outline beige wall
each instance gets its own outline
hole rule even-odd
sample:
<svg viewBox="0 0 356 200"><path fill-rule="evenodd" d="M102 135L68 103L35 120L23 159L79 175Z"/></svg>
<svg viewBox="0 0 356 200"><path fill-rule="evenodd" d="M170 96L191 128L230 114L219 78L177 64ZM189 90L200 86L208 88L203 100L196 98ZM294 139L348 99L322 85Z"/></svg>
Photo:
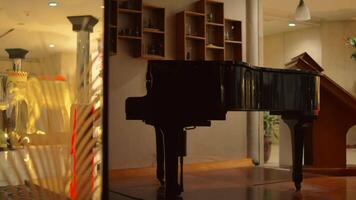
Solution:
<svg viewBox="0 0 356 200"><path fill-rule="evenodd" d="M264 65L269 67L284 68L285 63L289 62L292 58L304 52L306 52L314 58L318 63L322 65L321 52L321 43L320 32L319 28L308 28L294 31L275 34L264 37Z"/></svg>
<svg viewBox="0 0 356 200"><path fill-rule="evenodd" d="M345 38L352 36L356 36L356 21L337 21L335 22L323 22L320 26L316 27L281 33L270 35L264 37L264 62L265 66L283 68L285 64L293 58L301 53L306 52L318 62L324 69L324 73L356 97L356 62L349 58L352 52L356 50L349 46L345 45ZM287 147L280 152L280 157L284 157L281 164L287 164L292 162L287 153L290 151L290 140L289 131L286 126L282 123L280 140L281 146ZM356 144L356 126L348 131L348 144Z"/></svg>
<svg viewBox="0 0 356 200"><path fill-rule="evenodd" d="M355 96L356 96L356 62L350 59L350 55L356 50L350 46L346 45L345 39L351 36L356 36L356 21L338 21L336 22L327 22L323 23L318 27L304 29L271 35L264 37L264 63L266 66L283 68L285 63L289 62L294 57L301 53L306 52L310 55L326 70L323 72Z"/></svg>
<svg viewBox="0 0 356 200"><path fill-rule="evenodd" d="M110 66L109 125L109 164L110 169L116 169L140 167L151 166L155 163L155 142L154 129L140 121L129 121L125 120L125 98L132 96L142 96L146 94L145 86L146 60L138 58L133 58L127 54L128 50L128 46L123 42L119 40L119 52L117 56L112 56L110 62ZM211 128L198 128L188 133L188 156L186 160L189 162L200 162L233 159L240 159L246 157L246 113L234 113L227 114L227 121L213 122ZM166 49L167 59L175 59L175 14L188 6L194 0L178 0L174 1L166 0L148 0L143 3L162 6L166 8ZM225 17L229 18L242 20L245 28L245 0L225 0ZM243 29L243 39L245 42L245 29Z"/></svg>
<svg viewBox="0 0 356 200"><path fill-rule="evenodd" d="M24 71L32 71L30 72L37 71L40 67L40 62L37 60L35 60L27 61L26 60L22 62L22 66ZM7 58L1 58L0 61L0 72L4 72L8 69L11 69L12 67L12 61Z"/></svg>

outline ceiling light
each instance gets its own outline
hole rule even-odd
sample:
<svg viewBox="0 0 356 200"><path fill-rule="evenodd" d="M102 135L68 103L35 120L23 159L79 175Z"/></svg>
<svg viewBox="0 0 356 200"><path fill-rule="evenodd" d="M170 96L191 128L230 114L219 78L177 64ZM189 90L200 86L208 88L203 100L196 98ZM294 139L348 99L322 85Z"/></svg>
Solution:
<svg viewBox="0 0 356 200"><path fill-rule="evenodd" d="M54 44L50 44L48 45L50 48L54 48L56 46Z"/></svg>
<svg viewBox="0 0 356 200"><path fill-rule="evenodd" d="M106 7L103 5L100 7L103 9Z"/></svg>
<svg viewBox="0 0 356 200"><path fill-rule="evenodd" d="M308 8L304 2L304 0L300 0L300 1L295 13L295 20L298 21L306 21L311 19L311 17L310 12Z"/></svg>
<svg viewBox="0 0 356 200"><path fill-rule="evenodd" d="M48 6L51 7L57 7L58 6L58 2L50 1L49 3L48 1Z"/></svg>
<svg viewBox="0 0 356 200"><path fill-rule="evenodd" d="M295 27L297 25L295 23L291 22L287 25L290 27Z"/></svg>

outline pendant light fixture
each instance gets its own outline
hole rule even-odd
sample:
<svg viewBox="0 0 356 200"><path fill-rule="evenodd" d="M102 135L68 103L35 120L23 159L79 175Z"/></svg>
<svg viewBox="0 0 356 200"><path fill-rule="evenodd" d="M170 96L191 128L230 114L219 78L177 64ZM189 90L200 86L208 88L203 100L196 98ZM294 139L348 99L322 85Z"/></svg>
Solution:
<svg viewBox="0 0 356 200"><path fill-rule="evenodd" d="M306 5L304 1L305 0L300 0L300 1L295 13L295 20L298 21L306 21L311 19L311 17L309 9Z"/></svg>

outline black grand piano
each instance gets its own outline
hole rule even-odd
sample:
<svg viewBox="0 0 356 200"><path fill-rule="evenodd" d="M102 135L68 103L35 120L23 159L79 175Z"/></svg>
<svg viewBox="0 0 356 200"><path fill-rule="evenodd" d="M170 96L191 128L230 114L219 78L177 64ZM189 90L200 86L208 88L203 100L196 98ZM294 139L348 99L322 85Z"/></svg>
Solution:
<svg viewBox="0 0 356 200"><path fill-rule="evenodd" d="M131 120L142 120L146 123L155 127L156 135L157 161L157 178L165 189L166 199L175 199L183 190L183 158L186 154L186 131L192 128L200 126L210 126L210 120L225 120L227 111L268 111L272 114L281 115L290 128L292 136L293 180L297 190L301 190L302 172L303 138L308 126L318 114L319 108L319 74L297 70L264 68L251 66L246 63L237 63L230 61L184 61L149 61L146 78L147 95L143 97L129 97L126 101L126 119Z"/></svg>

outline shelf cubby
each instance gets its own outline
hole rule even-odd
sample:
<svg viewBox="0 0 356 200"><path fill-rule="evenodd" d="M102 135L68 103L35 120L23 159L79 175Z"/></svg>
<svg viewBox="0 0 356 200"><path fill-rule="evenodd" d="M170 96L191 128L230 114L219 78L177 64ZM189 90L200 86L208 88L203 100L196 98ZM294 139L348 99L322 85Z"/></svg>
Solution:
<svg viewBox="0 0 356 200"><path fill-rule="evenodd" d="M141 12L142 10L142 0L118 0L118 4L119 10L123 10L125 12L134 12L136 11Z"/></svg>
<svg viewBox="0 0 356 200"><path fill-rule="evenodd" d="M118 30L117 23L118 25L117 14L118 4L117 0L111 0L109 1L110 5L110 9L109 22L109 32L110 30L109 37L109 54L112 55L116 55L117 53L117 40Z"/></svg>
<svg viewBox="0 0 356 200"><path fill-rule="evenodd" d="M225 19L225 23L224 21L225 27L225 37L225 60L229 60L242 61L242 30L241 21L230 19Z"/></svg>
<svg viewBox="0 0 356 200"><path fill-rule="evenodd" d="M142 1L140 0L119 0L118 2L118 6L119 6L117 11L118 15L118 31L119 39L133 39L141 37L142 33L141 29L142 25Z"/></svg>
<svg viewBox="0 0 356 200"><path fill-rule="evenodd" d="M224 39L224 5L222 2L207 0L206 1L205 11L206 15L206 60L224 60L224 52L225 54L224 48L225 44Z"/></svg>
<svg viewBox="0 0 356 200"><path fill-rule="evenodd" d="M192 13L192 11L184 11L177 14L176 17L177 32L176 36L177 46L177 52L176 50L177 59L184 60L204 60L205 58L205 14L200 14Z"/></svg>
<svg viewBox="0 0 356 200"><path fill-rule="evenodd" d="M206 3L205 10L207 22L211 23L220 24L224 24L224 6L223 2L214 1L210 0L206 0Z"/></svg>
<svg viewBox="0 0 356 200"><path fill-rule="evenodd" d="M224 48L216 47L207 47L206 50L206 59L204 60L224 60Z"/></svg>
<svg viewBox="0 0 356 200"><path fill-rule="evenodd" d="M142 51L142 57L149 59L164 59L165 55L165 8L151 5L143 5L143 28Z"/></svg>
<svg viewBox="0 0 356 200"><path fill-rule="evenodd" d="M186 42L186 52L184 60L205 60L205 40L192 40L188 39Z"/></svg>
<svg viewBox="0 0 356 200"><path fill-rule="evenodd" d="M118 14L118 30L117 39L123 42L132 47L127 48L131 53L135 57L141 57L147 59L164 59L165 55L165 8L157 6L151 5L144 5L141 0L118 0L118 7L116 11Z"/></svg>
<svg viewBox="0 0 356 200"><path fill-rule="evenodd" d="M189 5L187 9L186 10L186 11L188 14L199 15L205 16L205 0L200 0L198 1L193 3Z"/></svg>

